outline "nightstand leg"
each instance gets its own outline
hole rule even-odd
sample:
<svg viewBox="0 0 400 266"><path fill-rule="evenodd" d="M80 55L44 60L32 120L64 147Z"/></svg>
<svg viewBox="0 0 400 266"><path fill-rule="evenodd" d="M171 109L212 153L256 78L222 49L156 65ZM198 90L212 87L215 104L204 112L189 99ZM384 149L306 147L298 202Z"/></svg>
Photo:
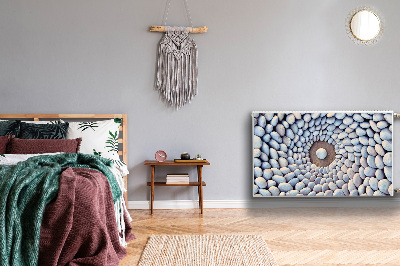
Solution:
<svg viewBox="0 0 400 266"><path fill-rule="evenodd" d="M151 214L153 214L153 209L154 193L154 181L155 171L155 167L153 164L151 167Z"/></svg>
<svg viewBox="0 0 400 266"><path fill-rule="evenodd" d="M198 189L199 195L199 207L202 215L203 213L203 195L202 178L202 165L198 165L197 167L198 173L198 181L199 185Z"/></svg>

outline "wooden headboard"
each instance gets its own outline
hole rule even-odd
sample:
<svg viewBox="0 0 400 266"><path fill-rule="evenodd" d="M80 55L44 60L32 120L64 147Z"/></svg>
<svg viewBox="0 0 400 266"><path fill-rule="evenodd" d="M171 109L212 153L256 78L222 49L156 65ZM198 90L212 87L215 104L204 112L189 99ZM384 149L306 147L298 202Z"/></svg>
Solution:
<svg viewBox="0 0 400 266"><path fill-rule="evenodd" d="M120 128L120 132L118 142L122 144L122 149L117 152L122 158L126 165L128 165L127 156L128 156L127 149L127 114L0 114L0 119L15 119L28 120L32 119L34 121L39 121L42 119L48 120L51 119L105 119L122 118L122 124ZM127 176L124 177L125 188L127 188ZM128 201L127 192L123 193L127 202Z"/></svg>

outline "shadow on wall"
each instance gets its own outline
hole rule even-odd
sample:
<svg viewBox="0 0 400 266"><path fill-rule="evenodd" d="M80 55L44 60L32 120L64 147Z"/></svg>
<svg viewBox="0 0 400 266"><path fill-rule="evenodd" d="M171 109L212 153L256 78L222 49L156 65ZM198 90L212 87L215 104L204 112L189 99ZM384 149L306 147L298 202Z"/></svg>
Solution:
<svg viewBox="0 0 400 266"><path fill-rule="evenodd" d="M307 223L306 220L317 218L328 219L334 221L340 222L343 217L348 220L348 218L354 216L354 220L366 220L375 217L379 216L383 217L398 216L399 210L398 208L381 208L366 206L361 208L357 207L349 208L331 208L328 210L320 206L321 207L309 208L308 209L292 207L276 208L270 211L263 209L246 209L246 215L253 217L259 217L263 219L270 219L271 221L275 221L286 217L292 219L296 216L296 221L301 222L302 221Z"/></svg>

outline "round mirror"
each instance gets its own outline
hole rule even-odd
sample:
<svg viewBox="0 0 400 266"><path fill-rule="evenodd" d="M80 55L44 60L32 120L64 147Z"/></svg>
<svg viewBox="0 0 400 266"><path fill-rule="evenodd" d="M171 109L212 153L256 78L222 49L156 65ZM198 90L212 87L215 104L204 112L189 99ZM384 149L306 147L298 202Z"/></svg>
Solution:
<svg viewBox="0 0 400 266"><path fill-rule="evenodd" d="M369 7L364 6L352 10L348 16L346 22L346 30L349 36L355 43L363 45L370 45L375 43L379 40L382 35L383 29L382 23L382 19L378 12L373 9Z"/></svg>
<svg viewBox="0 0 400 266"><path fill-rule="evenodd" d="M379 34L380 30L380 21L376 14L370 11L366 10L363 10L358 12L352 17L350 26L352 32L355 37L363 41L368 41L373 39Z"/></svg>

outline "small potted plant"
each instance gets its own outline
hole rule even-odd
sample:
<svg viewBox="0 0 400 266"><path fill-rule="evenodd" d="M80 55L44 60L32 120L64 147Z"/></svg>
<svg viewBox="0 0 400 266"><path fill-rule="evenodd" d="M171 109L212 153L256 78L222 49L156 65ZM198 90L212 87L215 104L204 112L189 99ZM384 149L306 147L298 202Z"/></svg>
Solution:
<svg viewBox="0 0 400 266"><path fill-rule="evenodd" d="M197 154L195 159L198 160L203 160L201 155L199 154Z"/></svg>

